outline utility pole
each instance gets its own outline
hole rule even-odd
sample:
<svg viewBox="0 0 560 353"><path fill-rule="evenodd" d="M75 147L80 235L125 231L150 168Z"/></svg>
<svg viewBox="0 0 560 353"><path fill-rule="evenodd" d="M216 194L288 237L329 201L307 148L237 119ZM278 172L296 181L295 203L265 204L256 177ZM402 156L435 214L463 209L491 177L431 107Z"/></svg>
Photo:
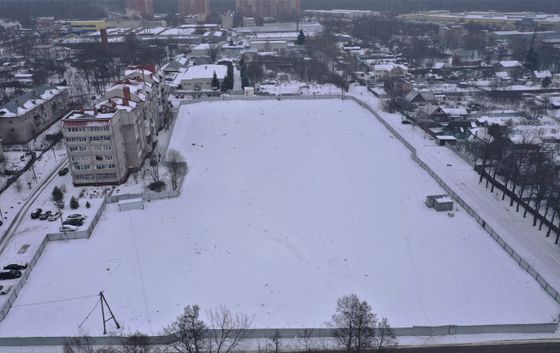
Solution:
<svg viewBox="0 0 560 353"><path fill-rule="evenodd" d="M104 296L103 291L99 292L101 307L103 323L103 332L104 336L107 333L106 328L106 323L111 320L113 320L115 324L117 329L120 329L120 326L115 317L111 309ZM110 315L106 320L105 316L105 306L106 306Z"/></svg>

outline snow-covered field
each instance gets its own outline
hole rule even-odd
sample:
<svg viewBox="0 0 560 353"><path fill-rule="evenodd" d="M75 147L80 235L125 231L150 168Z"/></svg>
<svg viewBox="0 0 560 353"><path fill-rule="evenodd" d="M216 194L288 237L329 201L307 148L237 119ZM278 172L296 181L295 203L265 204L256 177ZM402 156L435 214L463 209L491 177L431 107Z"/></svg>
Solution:
<svg viewBox="0 0 560 353"><path fill-rule="evenodd" d="M145 209L120 213L116 205L109 205L90 240L50 243L0 329L0 336L59 335L83 333L101 334L101 314L98 306L86 320L97 299L94 295L102 289L125 332L157 333L174 320L185 305L195 303L207 308L222 305L254 316L254 327L321 327L330 319L338 297L353 291L369 302L378 314L388 318L392 326L550 322L558 318L559 307L461 208L452 217L425 207L425 196L443 191L410 157L407 149L367 112L351 101L328 100L273 100L200 103L182 106L169 147L184 151L190 167L180 198L146 203Z"/></svg>

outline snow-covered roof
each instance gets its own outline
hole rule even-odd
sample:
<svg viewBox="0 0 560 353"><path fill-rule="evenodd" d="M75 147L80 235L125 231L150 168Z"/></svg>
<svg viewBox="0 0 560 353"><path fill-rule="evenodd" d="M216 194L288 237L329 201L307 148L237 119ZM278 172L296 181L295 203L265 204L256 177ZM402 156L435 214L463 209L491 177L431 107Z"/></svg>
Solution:
<svg viewBox="0 0 560 353"><path fill-rule="evenodd" d="M214 72L215 72L218 78L224 78L227 74L227 66L221 65L198 65L187 68L187 70L177 75L176 81L188 80L197 79L212 79Z"/></svg>
<svg viewBox="0 0 560 353"><path fill-rule="evenodd" d="M446 107L442 107L442 109L447 115L452 116L460 116L467 115L468 113L466 109L462 107L454 108Z"/></svg>
<svg viewBox="0 0 560 353"><path fill-rule="evenodd" d="M192 48L193 52L195 50L199 51L204 50L208 50L210 49L210 45L207 43L201 43Z"/></svg>
<svg viewBox="0 0 560 353"><path fill-rule="evenodd" d="M45 84L25 93L0 107L0 117L17 117L25 114L68 89L65 87L59 87L48 84Z"/></svg>
<svg viewBox="0 0 560 353"><path fill-rule="evenodd" d="M374 65L373 68L376 71L391 71L391 70L399 68L405 71L409 69L405 66L400 64L394 64L388 63L390 64L382 64Z"/></svg>
<svg viewBox="0 0 560 353"><path fill-rule="evenodd" d="M543 79L547 77L552 77L552 75L550 71L549 70L545 70L543 71L535 71L533 72L535 77L539 79Z"/></svg>
<svg viewBox="0 0 560 353"><path fill-rule="evenodd" d="M522 66L520 62L516 60L502 60L504 61L499 61L499 65L505 68L509 68L520 67Z"/></svg>

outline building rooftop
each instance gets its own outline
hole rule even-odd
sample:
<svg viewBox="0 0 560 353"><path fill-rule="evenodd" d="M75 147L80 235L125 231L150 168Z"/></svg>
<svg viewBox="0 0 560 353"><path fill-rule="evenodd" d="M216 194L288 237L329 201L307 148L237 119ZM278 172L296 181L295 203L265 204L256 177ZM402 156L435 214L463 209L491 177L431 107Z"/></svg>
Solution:
<svg viewBox="0 0 560 353"><path fill-rule="evenodd" d="M23 115L57 95L67 89L66 87L50 85L51 84L45 84L25 93L26 94L21 95L0 107L0 117L17 117Z"/></svg>

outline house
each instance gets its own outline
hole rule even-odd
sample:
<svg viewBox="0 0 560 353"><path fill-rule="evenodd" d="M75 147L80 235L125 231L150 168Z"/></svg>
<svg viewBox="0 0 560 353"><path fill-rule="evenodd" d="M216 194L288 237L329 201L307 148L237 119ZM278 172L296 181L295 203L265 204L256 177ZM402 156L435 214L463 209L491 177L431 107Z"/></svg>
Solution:
<svg viewBox="0 0 560 353"><path fill-rule="evenodd" d="M413 88L412 84L404 78L400 77L392 77L385 80L384 84L384 88L388 95L395 97L400 96L406 96Z"/></svg>
<svg viewBox="0 0 560 353"><path fill-rule="evenodd" d="M392 77L403 77L407 75L408 69L405 65L397 64L379 64L373 66L371 72L370 70L370 75L376 80L383 80Z"/></svg>
<svg viewBox="0 0 560 353"><path fill-rule="evenodd" d="M218 79L220 86L227 75L227 66L221 65L198 65L196 66L192 66L183 72L179 73L171 85L179 90L194 91L213 91L212 80L215 72Z"/></svg>
<svg viewBox="0 0 560 353"><path fill-rule="evenodd" d="M38 135L61 118L67 113L70 102L70 98L67 87L57 86L45 84L27 92L0 107L0 138L7 144L19 144L26 143Z"/></svg>
<svg viewBox="0 0 560 353"><path fill-rule="evenodd" d="M523 67L521 63L519 61L515 60L503 60L495 64L495 70L501 72L505 72L509 74L509 76L513 76L517 75L522 71Z"/></svg>
<svg viewBox="0 0 560 353"><path fill-rule="evenodd" d="M413 90L408 93L404 98L407 102L412 103L426 103L435 101L435 97L433 93L431 92L424 91L420 92L413 89Z"/></svg>
<svg viewBox="0 0 560 353"><path fill-rule="evenodd" d="M468 50L460 49L462 50L457 50L453 53L452 60L452 64L455 66L478 66L482 63L482 59L478 51L474 50Z"/></svg>

